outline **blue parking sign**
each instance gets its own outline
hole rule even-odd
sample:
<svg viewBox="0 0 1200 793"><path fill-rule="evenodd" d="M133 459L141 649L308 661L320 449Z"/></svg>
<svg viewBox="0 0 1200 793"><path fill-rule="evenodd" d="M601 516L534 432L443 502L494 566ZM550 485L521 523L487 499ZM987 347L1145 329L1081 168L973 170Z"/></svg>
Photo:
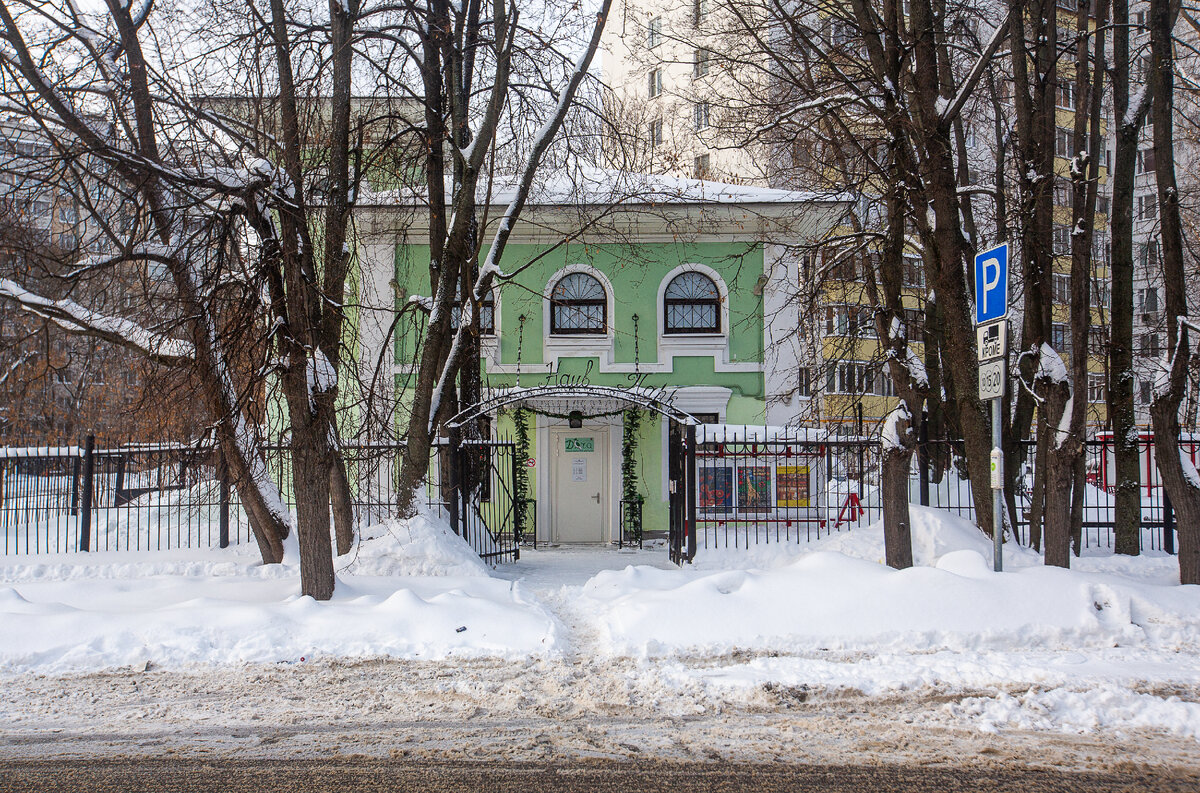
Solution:
<svg viewBox="0 0 1200 793"><path fill-rule="evenodd" d="M976 322L980 324L1005 317L1008 309L1008 295L1007 282L1009 259L1009 249L1006 243L975 255L975 276Z"/></svg>

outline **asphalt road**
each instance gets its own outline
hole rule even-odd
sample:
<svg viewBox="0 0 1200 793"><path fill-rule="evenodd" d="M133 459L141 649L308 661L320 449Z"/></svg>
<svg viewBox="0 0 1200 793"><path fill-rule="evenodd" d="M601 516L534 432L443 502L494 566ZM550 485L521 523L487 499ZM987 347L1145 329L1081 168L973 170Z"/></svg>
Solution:
<svg viewBox="0 0 1200 793"><path fill-rule="evenodd" d="M50 791L198 793L205 790L229 793L396 791L498 793L570 793L574 791L752 791L758 793L781 791L863 792L1008 791L1024 793L1102 791L1200 791L1200 774L1139 771L1095 774L1027 768L983 767L952 768L887 765L858 766L748 765L718 763L615 763L610 761L563 763L420 763L374 759L221 761L162 759L55 759L40 761L0 761L0 790L10 793Z"/></svg>

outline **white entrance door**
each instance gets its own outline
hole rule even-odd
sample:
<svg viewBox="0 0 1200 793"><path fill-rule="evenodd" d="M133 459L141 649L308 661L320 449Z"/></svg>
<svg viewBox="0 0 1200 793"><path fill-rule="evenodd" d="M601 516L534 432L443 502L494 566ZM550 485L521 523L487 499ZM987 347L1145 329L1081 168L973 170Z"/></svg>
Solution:
<svg viewBox="0 0 1200 793"><path fill-rule="evenodd" d="M599 543L607 540L608 512L608 430L554 428L550 435L554 463L553 472L552 536L554 541L568 543Z"/></svg>

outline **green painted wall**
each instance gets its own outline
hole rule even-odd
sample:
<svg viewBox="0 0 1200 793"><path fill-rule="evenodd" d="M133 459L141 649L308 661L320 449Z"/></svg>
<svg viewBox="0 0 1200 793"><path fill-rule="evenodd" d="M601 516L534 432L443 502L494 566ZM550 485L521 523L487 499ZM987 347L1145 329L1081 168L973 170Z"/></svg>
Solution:
<svg viewBox="0 0 1200 793"><path fill-rule="evenodd" d="M659 289L667 274L682 264L701 263L721 274L728 292L727 332L730 362L759 363L763 361L763 308L756 287L763 272L763 246L745 243L656 243L568 244L547 253L542 246L510 245L500 268L508 273L527 266L513 282L500 286L498 305L500 361L510 367L521 361L520 386L542 385L550 373L543 356L544 326L544 296L555 273L570 265L586 264L605 274L613 290L613 312L607 319L613 331L613 356L616 363L657 363ZM675 355L672 371L647 373L646 387L707 385L720 386L733 390L726 410L729 423L761 424L765 422L764 377L761 371L717 373L712 355ZM648 414L641 424L638 447L638 487L646 499L643 516L646 530L667 529L667 495L662 488L662 473L665 462L662 422L658 415ZM401 290L396 308L411 296L429 294L427 245L400 246L396 249L396 281ZM623 386L630 381L627 373L602 373L596 356L560 356L554 375L585 375L593 384ZM413 312L396 327L395 352L398 363L413 362L424 323L423 313ZM496 388L519 384L512 373L489 372L484 364L486 384ZM495 427L500 436L513 437L512 415L506 411L500 415ZM529 469L529 493L537 499L537 469ZM530 428L530 455L536 456L539 442L535 428ZM622 430L614 426L610 442L620 444ZM406 377L398 375L397 388L403 394ZM543 537L549 526L538 527Z"/></svg>

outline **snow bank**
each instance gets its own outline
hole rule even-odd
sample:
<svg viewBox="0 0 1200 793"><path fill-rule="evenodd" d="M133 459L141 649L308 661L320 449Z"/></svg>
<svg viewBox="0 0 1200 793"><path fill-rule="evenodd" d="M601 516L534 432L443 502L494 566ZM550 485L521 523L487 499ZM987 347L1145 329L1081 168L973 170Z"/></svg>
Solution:
<svg viewBox="0 0 1200 793"><path fill-rule="evenodd" d="M1070 571L1033 567L1009 573L994 574L982 554L966 550L941 555L936 568L916 567L901 571L833 552L812 552L770 571L734 570L695 576L686 572L629 570L598 574L583 590L595 605L609 653L655 655L683 652L746 649L797 651L870 647L921 650L944 648L1031 647L1138 641L1143 635L1133 613L1135 600L1146 620L1171 616L1192 640L1200 636L1200 591L1172 590L1187 603L1164 603L1156 594L1126 586L1091 581Z"/></svg>
<svg viewBox="0 0 1200 793"><path fill-rule="evenodd" d="M799 556L817 551L835 551L854 558L883 563L885 556L883 520L864 526L854 526L830 532L806 542L761 544L738 548L714 547L699 549L694 564L695 569L707 570L736 568L753 569L769 569L789 562ZM932 567L945 554L962 550L972 550L991 562L992 540L980 532L974 523L945 511L910 504L911 531L915 565ZM1005 546L1006 564L1020 557L1027 564L1040 563L1035 554L1026 548L1009 543Z"/></svg>
<svg viewBox="0 0 1200 793"><path fill-rule="evenodd" d="M357 547L352 553L336 560L341 572L356 575L393 576L433 576L486 577L489 570L472 548L450 529L449 524L430 515L423 506L416 516L408 520L392 520L363 530Z"/></svg>
<svg viewBox="0 0 1200 793"><path fill-rule="evenodd" d="M247 549L190 551L172 557L158 552L79 555L67 561L12 563L0 569L0 670L50 673L124 666L294 662L324 657L366 657L531 656L554 651L558 624L545 608L526 599L519 584L493 579L463 541L427 514L408 521L395 521L366 531L355 555L337 558L338 582L333 600L324 604L299 595L299 570L295 562L268 566L254 563Z"/></svg>

